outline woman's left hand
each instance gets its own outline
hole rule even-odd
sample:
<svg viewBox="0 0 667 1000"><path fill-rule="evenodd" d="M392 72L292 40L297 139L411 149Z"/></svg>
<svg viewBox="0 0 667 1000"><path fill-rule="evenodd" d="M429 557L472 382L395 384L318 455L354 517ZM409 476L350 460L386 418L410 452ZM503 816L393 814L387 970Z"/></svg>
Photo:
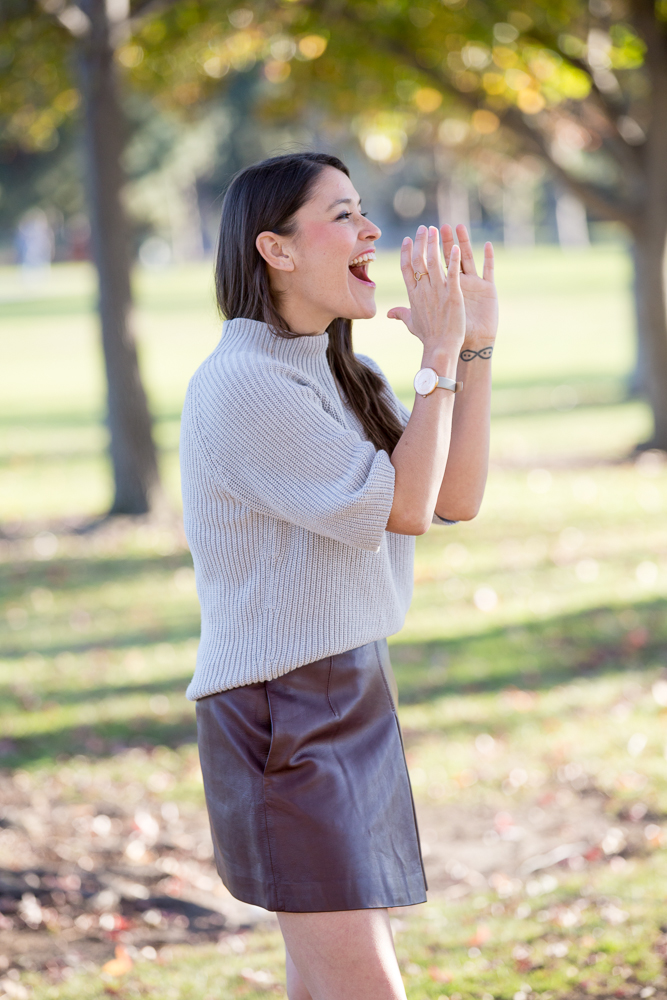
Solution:
<svg viewBox="0 0 667 1000"><path fill-rule="evenodd" d="M494 257L492 243L486 242L484 249L484 264L482 277L477 274L470 238L465 226L460 224L455 227L461 252L461 263L460 284L464 299L466 318L466 329L463 349L478 350L485 346L493 345L496 337L498 322L498 302L494 279ZM441 233L445 260L448 267L452 248L455 244L454 234L451 226L446 224L441 227Z"/></svg>

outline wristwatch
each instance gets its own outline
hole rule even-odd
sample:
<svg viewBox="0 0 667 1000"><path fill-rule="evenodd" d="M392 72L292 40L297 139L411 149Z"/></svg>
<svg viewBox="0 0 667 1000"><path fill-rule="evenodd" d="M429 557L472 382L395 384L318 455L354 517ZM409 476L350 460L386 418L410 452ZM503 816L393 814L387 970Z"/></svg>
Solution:
<svg viewBox="0 0 667 1000"><path fill-rule="evenodd" d="M463 382L440 376L431 368L422 368L416 375L414 379L414 388L416 392L424 397L430 394L438 387L449 390L455 393L460 392L463 388Z"/></svg>

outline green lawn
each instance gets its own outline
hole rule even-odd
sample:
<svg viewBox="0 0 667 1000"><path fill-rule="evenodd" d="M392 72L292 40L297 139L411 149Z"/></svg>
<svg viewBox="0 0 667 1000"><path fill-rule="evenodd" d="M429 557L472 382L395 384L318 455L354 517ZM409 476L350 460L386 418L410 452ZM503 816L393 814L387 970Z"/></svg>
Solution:
<svg viewBox="0 0 667 1000"><path fill-rule="evenodd" d="M667 468L658 454L630 460L631 450L650 430L644 405L624 400L624 381L633 359L628 263L621 249L607 246L566 254L551 247L497 254L502 328L497 348L491 474L482 514L469 524L433 529L417 543L415 598L403 631L390 641L432 892L428 905L394 913L397 948L410 1000L514 1000L600 997L667 997L665 897L667 658ZM132 904L154 894L230 905L213 873L194 738L194 709L182 696L197 653L198 613L191 565L177 515L112 523L91 534L71 530L105 508L110 490L101 421L103 391L90 270L81 265L61 265L41 290L25 287L15 269L0 269L0 398L2 649L0 866L28 873L43 914L30 920L29 902L3 909L0 883L0 929L6 930L7 959L0 958L0 982L8 995L71 1000L109 995L203 1000L284 995L278 934L271 923L244 931L244 921L197 935L196 920ZM137 327L168 494L178 509L177 447L179 410L189 375L216 343L219 331L207 265L137 276ZM379 317L355 329L356 348L377 358L407 403L420 347L400 325L383 318L388 307L404 300L395 254L377 263ZM123 976L99 971L119 945L134 964ZM115 880L116 901L100 902L99 887Z"/></svg>

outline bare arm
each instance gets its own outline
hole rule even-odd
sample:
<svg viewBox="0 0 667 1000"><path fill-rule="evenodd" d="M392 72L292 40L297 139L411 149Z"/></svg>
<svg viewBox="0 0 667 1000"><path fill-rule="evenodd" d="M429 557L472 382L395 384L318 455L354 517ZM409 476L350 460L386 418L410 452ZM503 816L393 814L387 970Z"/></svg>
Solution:
<svg viewBox="0 0 667 1000"><path fill-rule="evenodd" d="M431 367L439 374L453 379L465 331L465 311L459 280L460 254L456 247L450 255L449 273L445 276L440 253L438 229L422 227L418 229L414 245L408 237L404 240L401 252L401 267L410 300L410 310L398 308L390 311L389 316L403 319L424 346L422 367ZM447 390L437 389L427 397L417 397L410 419L391 457L395 470L394 498L386 530L402 534L415 535L425 533L432 519L448 458L454 409L454 394Z"/></svg>
<svg viewBox="0 0 667 1000"><path fill-rule="evenodd" d="M458 395L455 402L450 445L445 472L441 482L434 511L440 516L450 520L468 520L476 516L482 503L488 468L490 416L491 377L490 361L479 364L459 362L456 378L464 383L464 391Z"/></svg>
<svg viewBox="0 0 667 1000"><path fill-rule="evenodd" d="M464 382L464 391L456 397L449 455L436 506L436 513L451 520L467 520L476 516L481 505L488 471L491 383L491 361L498 323L498 308L494 277L494 258L491 243L485 244L483 274L478 276L469 236L465 226L459 224L456 229L461 251L461 285L466 310L466 334L457 369L457 379ZM441 232L445 259L448 264L455 242L451 226L443 225Z"/></svg>
<svg viewBox="0 0 667 1000"><path fill-rule="evenodd" d="M455 246L451 227L444 226L441 233L449 271L445 279L440 258L438 232L433 226L427 233L421 226L413 247L409 240L402 247L401 265L410 300L411 309L395 308L388 315L402 320L424 345L422 367L433 368L438 374L465 382L462 394L436 388L428 397L417 396L409 422L391 457L396 473L394 501L386 530L404 534L422 534L429 528L434 510L439 516L452 520L468 520L478 513L485 486L488 463L491 375L490 355L497 325L497 302L493 278L493 248L486 244L483 276L478 278L466 227L456 227L461 249ZM462 295L465 303L465 341L461 344L459 303ZM414 271L429 272L419 282L414 279ZM475 356L469 361L461 360L471 354Z"/></svg>

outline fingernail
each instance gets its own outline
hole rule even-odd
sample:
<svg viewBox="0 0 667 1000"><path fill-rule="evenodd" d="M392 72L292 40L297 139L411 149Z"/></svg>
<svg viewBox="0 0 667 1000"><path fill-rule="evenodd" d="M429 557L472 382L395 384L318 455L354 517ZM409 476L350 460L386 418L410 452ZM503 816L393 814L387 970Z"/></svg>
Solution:
<svg viewBox="0 0 667 1000"><path fill-rule="evenodd" d="M420 225L418 228L417 232L418 234L421 233L426 232L426 228L424 225Z"/></svg>
<svg viewBox="0 0 667 1000"><path fill-rule="evenodd" d="M409 242L410 237L407 236L403 239L402 244L405 245Z"/></svg>

